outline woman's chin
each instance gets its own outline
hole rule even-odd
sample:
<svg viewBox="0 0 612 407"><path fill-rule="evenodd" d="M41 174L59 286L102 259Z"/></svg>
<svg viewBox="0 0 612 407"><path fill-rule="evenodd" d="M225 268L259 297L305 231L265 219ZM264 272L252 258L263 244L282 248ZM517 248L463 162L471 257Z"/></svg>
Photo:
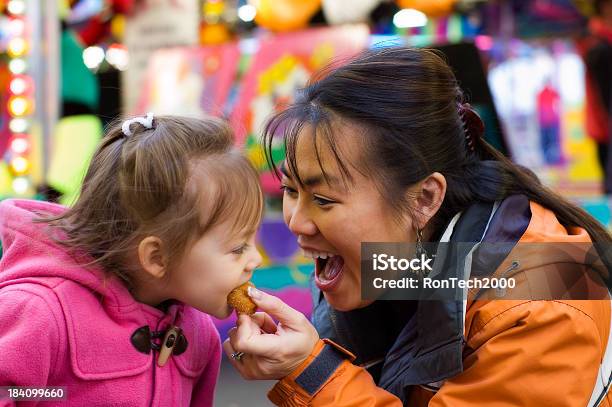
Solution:
<svg viewBox="0 0 612 407"><path fill-rule="evenodd" d="M335 310L344 312L353 310L365 307L373 302L372 300L362 300L360 295L355 296L347 295L343 295L339 292L328 293L324 292L324 296L329 305ZM360 289L356 292L360 293Z"/></svg>
<svg viewBox="0 0 612 407"><path fill-rule="evenodd" d="M331 307L336 310L345 312L365 307L373 302L372 300L363 300L361 296L361 291L360 278L352 273L353 269L346 268L343 278L334 290L326 291L322 291L323 294L326 300Z"/></svg>

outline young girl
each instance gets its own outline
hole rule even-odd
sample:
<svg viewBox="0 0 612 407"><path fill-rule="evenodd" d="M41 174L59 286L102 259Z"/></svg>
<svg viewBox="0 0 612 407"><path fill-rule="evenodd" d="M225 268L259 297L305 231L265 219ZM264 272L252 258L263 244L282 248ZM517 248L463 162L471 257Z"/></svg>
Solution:
<svg viewBox="0 0 612 407"><path fill-rule="evenodd" d="M262 259L254 246L254 236L262 215L263 201L255 170L233 146L232 133L226 122L211 118L203 120L180 117L154 117L151 113L145 118L130 119L111 128L92 159L78 201L69 209L54 204L25 200L6 200L0 204L0 232L5 252L0 264L0 386L64 387L64 400L53 399L44 405L131 406L211 406L220 362L220 339L208 314L222 319L232 313L226 299L229 291L247 281Z"/></svg>

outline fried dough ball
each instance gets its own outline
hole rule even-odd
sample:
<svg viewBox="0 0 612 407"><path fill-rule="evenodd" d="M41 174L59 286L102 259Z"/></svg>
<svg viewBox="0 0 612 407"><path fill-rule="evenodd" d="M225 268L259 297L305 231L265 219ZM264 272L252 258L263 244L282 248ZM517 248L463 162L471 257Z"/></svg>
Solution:
<svg viewBox="0 0 612 407"><path fill-rule="evenodd" d="M237 313L240 313L250 315L254 314L257 308L256 304L254 303L248 295L248 286L256 287L249 281L232 290L229 294L227 298L229 305L235 309Z"/></svg>

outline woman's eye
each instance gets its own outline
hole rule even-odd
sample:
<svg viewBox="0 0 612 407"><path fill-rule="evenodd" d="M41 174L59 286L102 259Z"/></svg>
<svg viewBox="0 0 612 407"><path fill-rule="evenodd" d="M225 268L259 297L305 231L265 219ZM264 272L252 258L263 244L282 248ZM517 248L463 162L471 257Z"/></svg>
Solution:
<svg viewBox="0 0 612 407"><path fill-rule="evenodd" d="M294 189L286 185L281 185L280 189L291 197L293 197L297 196L297 191Z"/></svg>
<svg viewBox="0 0 612 407"><path fill-rule="evenodd" d="M321 197L315 196L314 195L313 199L316 203L318 205L322 207L335 203L335 202Z"/></svg>

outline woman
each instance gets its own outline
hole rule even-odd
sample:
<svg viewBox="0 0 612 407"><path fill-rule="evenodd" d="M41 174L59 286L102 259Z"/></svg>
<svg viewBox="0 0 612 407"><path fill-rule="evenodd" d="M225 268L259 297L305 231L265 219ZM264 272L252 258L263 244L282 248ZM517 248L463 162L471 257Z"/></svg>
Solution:
<svg viewBox="0 0 612 407"><path fill-rule="evenodd" d="M590 295L604 300L568 301L568 291L552 293L554 301L538 301L518 297L488 301L477 299L478 293L470 292L464 301L372 301L361 297L361 242L375 242L443 242L494 243L544 243L539 251L505 252L501 262L480 264L480 276L512 275L520 281L546 280L559 287L566 274L579 279L597 269L587 259L589 241L610 244L611 237L592 217L542 186L533 174L511 163L482 140L483 123L463 100L452 71L436 53L426 50L395 48L367 52L308 86L294 105L270 119L264 137L269 148L275 135L283 132L287 158L281 169L284 194L284 219L306 254L316 259L314 327L306 318L274 297L253 289L251 296L263 312L251 318L241 315L224 346L234 365L246 379L280 379L268 396L275 404L287 406L459 406L480 405L561 406L610 405L606 395L610 369L609 362L604 363L610 328L610 299L601 277L592 277L601 283ZM580 252L568 261L553 242L567 242ZM448 272L459 264L442 263Z"/></svg>

